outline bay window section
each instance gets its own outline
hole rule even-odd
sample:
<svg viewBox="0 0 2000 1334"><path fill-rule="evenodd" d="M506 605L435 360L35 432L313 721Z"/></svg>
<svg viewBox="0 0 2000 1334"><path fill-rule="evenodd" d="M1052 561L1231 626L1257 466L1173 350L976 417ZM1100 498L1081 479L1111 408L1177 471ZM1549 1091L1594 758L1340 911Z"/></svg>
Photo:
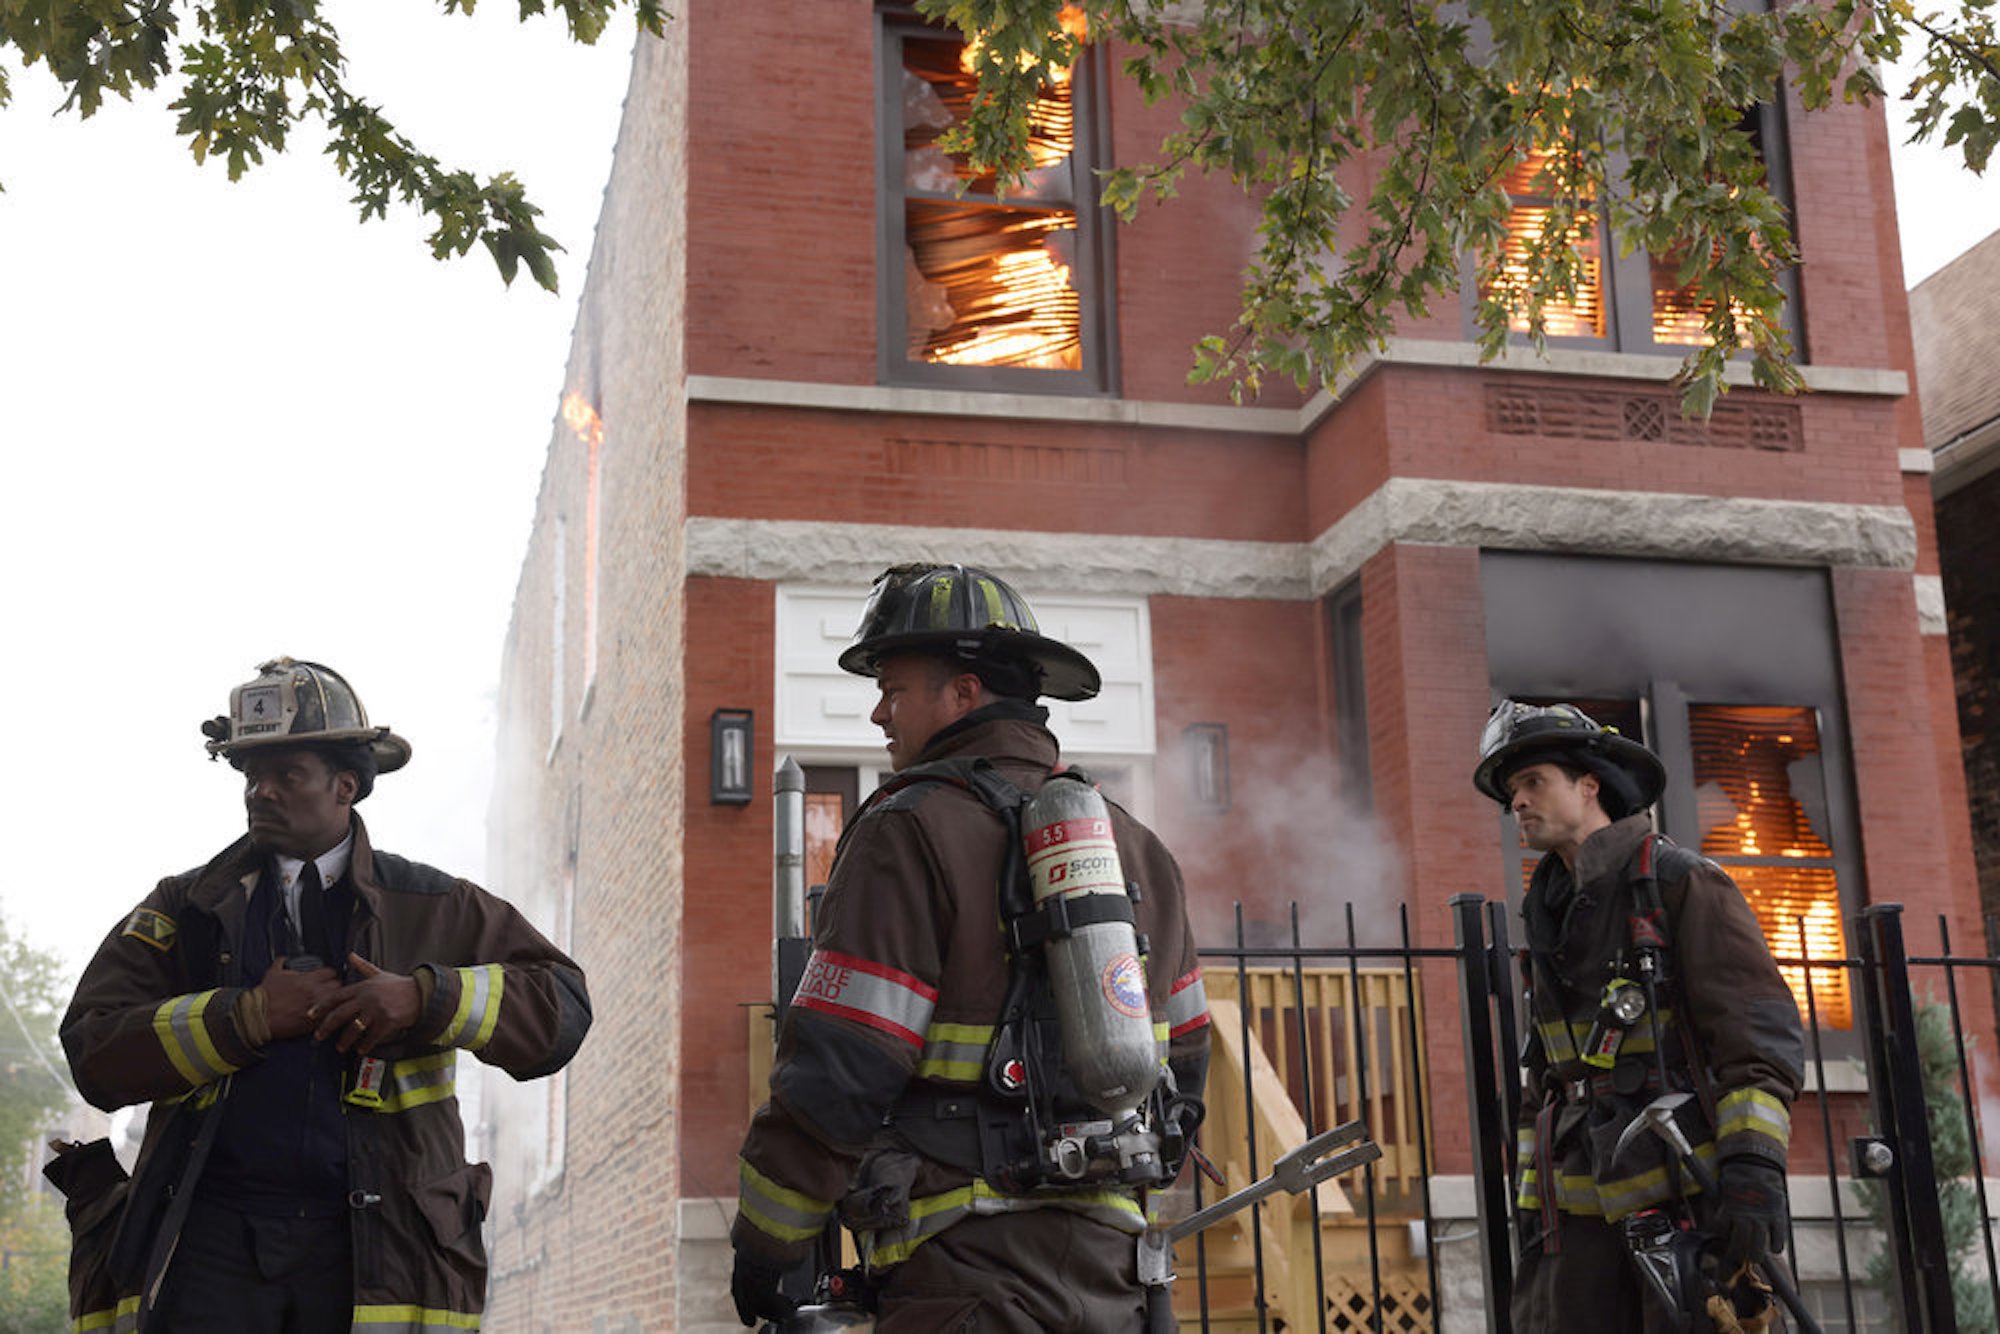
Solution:
<svg viewBox="0 0 2000 1334"><path fill-rule="evenodd" d="M1529 334L1527 256L1568 239L1575 290L1573 295L1544 291L1544 332L1552 344L1678 355L1710 341L1704 322L1710 306L1684 272L1685 251L1617 255L1610 243L1602 208L1574 201L1574 183L1565 183L1551 152L1524 154L1501 181L1510 203L1498 277L1485 280L1477 293L1481 302L1499 300L1509 308L1509 328L1516 336ZM1762 168L1766 188L1788 206L1790 193L1780 109L1772 103L1746 109L1737 127ZM1787 295L1784 321L1797 346L1799 339L1795 276L1789 272L1780 279ZM1614 157L1610 170L1615 177L1620 171L1620 160ZM1474 332L1467 310L1468 337Z"/></svg>

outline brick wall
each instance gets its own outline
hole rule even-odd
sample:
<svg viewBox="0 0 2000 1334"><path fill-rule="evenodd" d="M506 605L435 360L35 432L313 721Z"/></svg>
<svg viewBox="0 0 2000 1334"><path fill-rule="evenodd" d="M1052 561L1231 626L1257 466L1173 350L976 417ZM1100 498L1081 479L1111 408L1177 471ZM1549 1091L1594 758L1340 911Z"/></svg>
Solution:
<svg viewBox="0 0 2000 1334"><path fill-rule="evenodd" d="M1159 750L1155 763L1156 828L1163 832L1182 867L1199 945L1224 945L1234 940L1234 906L1242 903L1247 921L1267 944L1295 901L1313 939L1326 939L1338 922L1321 914L1349 897L1372 897L1384 887L1369 883L1392 854L1369 839L1339 791L1330 750L1323 621L1317 604L1162 597L1150 601ZM1228 729L1231 806L1226 814L1203 807L1192 800L1190 763L1180 744L1185 727L1193 723L1220 723Z"/></svg>
<svg viewBox="0 0 2000 1334"><path fill-rule="evenodd" d="M692 414L700 446L690 462L689 511L700 515L1114 533L1164 533L1245 540L1304 539L1303 513L1297 480L1298 447L1291 439L1129 427L1040 423L701 405Z"/></svg>
<svg viewBox="0 0 2000 1334"><path fill-rule="evenodd" d="M1901 903L1905 909L1904 931L1912 953L1931 953L1938 942L1938 919L1947 919L1953 943L1960 953L1980 950L1984 939L1977 898L1971 893L1972 867L1963 780L1948 763L1956 737L1944 645L1914 633L1915 609L1910 580L1893 572L1834 571L1835 613L1840 629L1857 801L1860 808L1865 898L1868 903ZM1962 991L1967 1032L1993 1032L1991 999L1976 987Z"/></svg>
<svg viewBox="0 0 2000 1334"><path fill-rule="evenodd" d="M688 1115L679 1144L687 1195L734 1197L735 1155L745 1129L752 1095L747 1079L747 1022L753 1009L769 1008L771 997L773 831L770 776L776 763L770 736L775 624L773 586L752 581L696 578L686 584L688 643L701 646L687 658L687 713L684 723L685 780L691 795L685 828L687 930L677 969L690 1004L682 1017L682 1061L679 1074ZM709 804L709 714L721 707L756 710L753 798L748 807Z"/></svg>
<svg viewBox="0 0 2000 1334"><path fill-rule="evenodd" d="M1362 570L1363 634L1375 806L1384 827L1407 858L1407 901L1417 945L1451 945L1449 899L1464 892L1499 895L1494 810L1468 780L1487 711L1484 611L1476 549L1398 545L1377 554ZM1435 1172L1457 1173L1471 1170L1471 1137L1465 1099L1448 1092L1466 1087L1456 979L1434 967L1423 974Z"/></svg>
<svg viewBox="0 0 2000 1334"><path fill-rule="evenodd" d="M640 42L615 161L562 388L590 397L604 420L595 677L585 680L586 447L560 420L556 422L504 658L500 726L502 746L489 825L496 879L520 899L549 898L575 848L572 953L585 968L595 1009L592 1031L568 1071L563 1171L531 1195L531 1182L497 1163L488 1326L535 1331L641 1319L650 1327L676 1298L674 1211L662 1206L681 1192L675 1144L683 1101L676 1082L682 997L671 967L679 948L683 783L679 724L683 713L681 604L661 591L680 582L679 510L685 433L677 320L682 284L682 122L686 52L672 23L667 42ZM566 541L560 738L552 735L554 541ZM541 1083L518 1087L502 1077L486 1081L488 1116L507 1118L512 1100L547 1096Z"/></svg>

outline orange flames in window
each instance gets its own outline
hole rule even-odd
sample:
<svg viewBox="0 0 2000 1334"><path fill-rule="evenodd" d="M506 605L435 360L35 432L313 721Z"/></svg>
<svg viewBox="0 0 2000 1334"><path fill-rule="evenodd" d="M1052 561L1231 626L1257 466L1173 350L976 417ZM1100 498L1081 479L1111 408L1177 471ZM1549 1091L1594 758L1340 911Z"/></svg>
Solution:
<svg viewBox="0 0 2000 1334"><path fill-rule="evenodd" d="M1082 304L1072 272L1078 240L1077 193L1086 187L1071 166L1076 145L1075 107L1067 68L1042 89L1029 113L1028 176L1003 195L992 178L974 173L961 154L950 158L952 172L971 189L954 201L937 197L945 192L927 176L906 181L907 307L908 356L939 364L1072 370L1082 367ZM957 67L936 60L934 43L905 45L906 71L922 79L952 123L961 124L976 96L977 39L957 51ZM941 121L912 118L905 126L906 158L927 166ZM1080 41L1088 35L1087 17L1079 5L1067 5L1060 16L1064 31Z"/></svg>
<svg viewBox="0 0 2000 1334"><path fill-rule="evenodd" d="M1058 22L1062 32L1079 43L1089 40L1088 15L1078 4L1065 4L1059 13ZM969 74L974 71L984 46L981 38L973 36L965 44L960 60L962 70ZM1071 68L1064 66L1052 69L1050 77L1057 86L1067 85L1071 77ZM1019 66L1025 67L1032 63L1032 57L1024 53L1018 57Z"/></svg>
<svg viewBox="0 0 2000 1334"><path fill-rule="evenodd" d="M1561 187L1553 178L1561 166L1550 151L1526 153L1505 176L1502 187L1517 200L1509 212L1498 273L1486 293L1503 301L1514 311L1508 326L1515 332L1528 332L1528 256L1531 249L1545 244L1551 230L1552 194ZM1565 238L1569 247L1578 252L1576 290L1572 298L1547 300L1543 305L1544 332L1551 337L1602 337L1606 334L1604 288L1597 226L1588 213L1571 224Z"/></svg>
<svg viewBox="0 0 2000 1334"><path fill-rule="evenodd" d="M1703 853L1722 864L1743 891L1774 953L1782 958L1827 961L1829 966L1808 969L1803 962L1780 966L1804 1016L1807 1012L1808 973L1819 1022L1835 1029L1852 1027L1851 997L1847 970L1833 964L1847 956L1834 856L1799 796L1818 787L1820 758L1816 719L1809 708L1693 705L1689 712Z"/></svg>

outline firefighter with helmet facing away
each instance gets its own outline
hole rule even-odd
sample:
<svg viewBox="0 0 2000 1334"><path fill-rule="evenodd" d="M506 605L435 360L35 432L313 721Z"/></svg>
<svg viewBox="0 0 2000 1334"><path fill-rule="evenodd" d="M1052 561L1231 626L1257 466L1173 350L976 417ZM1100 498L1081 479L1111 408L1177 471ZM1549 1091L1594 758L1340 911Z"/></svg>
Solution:
<svg viewBox="0 0 2000 1334"><path fill-rule="evenodd" d="M870 719L884 730L893 774L846 826L815 925L814 951L781 1028L768 1103L756 1112L742 1149L732 1297L743 1323L782 1318L795 1304L779 1287L836 1217L854 1234L886 1334L962 1330L1120 1332L1144 1329L1147 1303L1134 1263L1148 1188L1171 1181L1198 1113L1207 1056L1207 1011L1176 863L1150 830L1061 769L1039 696L1087 700L1099 690L1098 670L1077 650L1041 634L1025 601L992 573L959 565L901 565L880 576L841 667L878 680L880 700ZM1065 872L1121 867L1091 894L1055 893ZM1090 853L1050 867L1069 839L1088 842ZM1107 1075L1102 1057L1124 1050L1128 1073Z"/></svg>
<svg viewBox="0 0 2000 1334"><path fill-rule="evenodd" d="M289 1334L477 1327L487 1279L481 1229L490 1192L490 1168L467 1163L453 1077L461 1050L522 1080L559 1070L580 1046L592 1016L581 970L504 902L460 878L373 848L354 805L411 756L407 741L369 721L349 684L325 665L279 657L231 693L230 714L203 724L210 753L242 771L249 832L200 868L164 879L96 951L60 1027L78 1089L99 1109L152 1103L134 1176L127 1184L105 1141L65 1148L47 1170L70 1198L72 1313L81 1328Z"/></svg>
<svg viewBox="0 0 2000 1334"><path fill-rule="evenodd" d="M1520 1261L1515 1283L1513 1327L1538 1333L1683 1328L1761 1328L1774 1311L1757 1268L1786 1246L1789 1112L1802 1076L1803 1046L1798 1010L1743 893L1720 868L1653 833L1647 811L1665 787L1665 768L1650 750L1569 705L1534 706L1503 699L1484 729L1474 784L1516 816L1524 843L1542 853L1524 900L1530 1020L1518 1130ZM1676 1324L1634 1254L1671 1242L1678 1278L1665 1284L1693 1324ZM1632 1124L1665 1094L1698 1162L1688 1166L1662 1137ZM1696 1188L1698 1174L1719 1185L1713 1196ZM1707 1247L1679 1244L1703 1236Z"/></svg>

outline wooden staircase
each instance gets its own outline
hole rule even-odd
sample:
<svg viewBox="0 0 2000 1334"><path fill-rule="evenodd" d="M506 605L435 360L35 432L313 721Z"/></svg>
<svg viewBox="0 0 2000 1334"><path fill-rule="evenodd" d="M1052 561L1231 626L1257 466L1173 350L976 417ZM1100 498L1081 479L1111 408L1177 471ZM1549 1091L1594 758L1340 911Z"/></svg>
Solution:
<svg viewBox="0 0 2000 1334"><path fill-rule="evenodd" d="M1246 970L1248 1022L1235 969L1209 969L1205 975L1213 1032L1202 1148L1225 1180L1203 1185L1205 1202L1246 1187L1309 1136L1298 1103L1310 1095L1319 1127L1361 1118L1385 1155L1372 1169L1329 1180L1305 1198L1275 1194L1227 1218L1177 1246L1175 1306L1184 1330L1236 1334L1258 1331L1370 1331L1379 1294L1384 1331L1431 1331L1436 1325L1426 1263L1413 1249L1408 1221L1421 1215L1404 1202L1421 1199L1420 1127L1413 1122L1414 1082L1423 1078L1421 1047L1409 1039L1419 1004L1399 970L1326 970L1296 978L1290 970ZM1368 1221L1353 1206L1372 1182L1376 1192L1375 1253L1371 1263ZM1163 1202L1166 1218L1193 1211L1192 1191L1185 1182ZM1358 1081L1345 1077L1364 1062L1376 1085L1363 1100ZM1315 1232L1321 1279L1315 1284ZM1324 1323L1313 1317L1323 1299ZM1261 1291L1257 1254L1263 1257Z"/></svg>

